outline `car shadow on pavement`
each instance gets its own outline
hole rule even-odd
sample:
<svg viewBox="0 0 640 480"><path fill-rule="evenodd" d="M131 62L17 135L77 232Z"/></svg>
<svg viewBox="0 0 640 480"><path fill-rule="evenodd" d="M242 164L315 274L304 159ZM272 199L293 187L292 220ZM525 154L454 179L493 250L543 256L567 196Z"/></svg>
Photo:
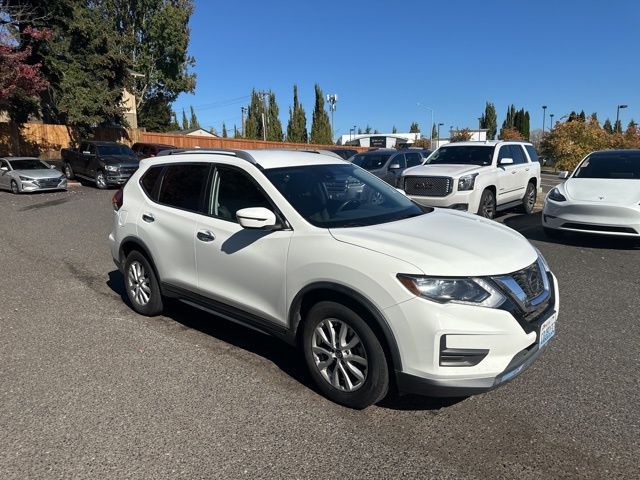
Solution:
<svg viewBox="0 0 640 480"><path fill-rule="evenodd" d="M184 327L195 330L215 338L221 341L260 356L270 361L282 371L307 388L321 395L310 376L307 370L303 356L299 350L279 339L251 329L178 301L171 301L165 308L163 316L180 324ZM460 402L463 398L446 399L432 398L413 395L396 395L392 384L389 394L376 405L380 407L395 410L437 410ZM118 295L131 308L125 289L124 278L121 272L115 270L108 273L107 286Z"/></svg>
<svg viewBox="0 0 640 480"><path fill-rule="evenodd" d="M640 241L636 239L619 237L602 236L598 235L567 232L562 232L561 236L553 239L547 236L544 232L541 221L541 212L530 215L516 215L507 217L503 221L504 224L517 231L527 238L527 239L549 243L579 247L599 249L622 250L632 250L636 249L640 250Z"/></svg>

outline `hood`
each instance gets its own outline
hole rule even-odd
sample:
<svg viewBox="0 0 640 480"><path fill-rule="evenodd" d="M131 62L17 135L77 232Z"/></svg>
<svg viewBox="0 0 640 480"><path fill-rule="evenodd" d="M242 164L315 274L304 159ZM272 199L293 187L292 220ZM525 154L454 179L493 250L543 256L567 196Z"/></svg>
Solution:
<svg viewBox="0 0 640 480"><path fill-rule="evenodd" d="M358 246L391 256L412 264L428 275L457 277L499 275L514 272L530 265L537 259L537 253L530 243L519 233L499 223L466 213L443 209L434 209L433 212L416 217L389 223L364 227L330 229L331 233L336 240Z"/></svg>
<svg viewBox="0 0 640 480"><path fill-rule="evenodd" d="M403 174L405 176L437 176L458 177L468 173L475 173L486 167L474 165L441 164L443 165L423 165L410 168L405 170Z"/></svg>
<svg viewBox="0 0 640 480"><path fill-rule="evenodd" d="M129 166L133 166L138 167L139 165L139 161L137 157L128 155L105 155L100 157L105 163L112 164L117 164Z"/></svg>
<svg viewBox="0 0 640 480"><path fill-rule="evenodd" d="M48 169L44 168L42 169L35 169L15 170L14 169L12 173L26 177L37 179L58 178L63 175L62 172L56 169Z"/></svg>
<svg viewBox="0 0 640 480"><path fill-rule="evenodd" d="M580 178L570 178L562 185L570 200L596 202L600 202L608 204L635 205L640 204L640 180L636 179L602 179Z"/></svg>

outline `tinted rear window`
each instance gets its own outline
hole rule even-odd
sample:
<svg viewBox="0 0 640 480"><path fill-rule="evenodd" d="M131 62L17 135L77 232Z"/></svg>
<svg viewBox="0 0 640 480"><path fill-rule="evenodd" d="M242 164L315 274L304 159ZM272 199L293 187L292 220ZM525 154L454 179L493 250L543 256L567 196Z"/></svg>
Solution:
<svg viewBox="0 0 640 480"><path fill-rule="evenodd" d="M352 162L353 163L367 170L374 170L382 168L391 155L390 153L385 154L383 153L375 153L377 154L358 155L354 156Z"/></svg>
<svg viewBox="0 0 640 480"><path fill-rule="evenodd" d="M473 146L463 145L457 146L454 145L450 146L445 146L440 148L430 155L425 164L459 164L485 166L491 164L495 147L493 146Z"/></svg>
<svg viewBox="0 0 640 480"><path fill-rule="evenodd" d="M140 180L140 184L147 195L153 200L157 200L157 192L155 188L157 182L162 172L163 166L155 166L146 171Z"/></svg>
<svg viewBox="0 0 640 480"><path fill-rule="evenodd" d="M173 207L200 213L206 213L204 198L210 165L206 164L176 164L166 166L163 177L158 199L160 203Z"/></svg>

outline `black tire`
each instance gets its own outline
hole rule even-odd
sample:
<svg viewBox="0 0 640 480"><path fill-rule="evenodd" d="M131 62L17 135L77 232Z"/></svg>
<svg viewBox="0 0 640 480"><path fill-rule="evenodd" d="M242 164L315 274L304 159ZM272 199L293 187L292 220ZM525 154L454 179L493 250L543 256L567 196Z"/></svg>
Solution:
<svg viewBox="0 0 640 480"><path fill-rule="evenodd" d="M485 218L492 219L495 217L496 211L496 200L493 191L489 189L485 189L482 194L477 214Z"/></svg>
<svg viewBox="0 0 640 480"><path fill-rule="evenodd" d="M563 232L559 230L546 227L543 227L544 232L545 234L548 238L556 240L562 238L563 234Z"/></svg>
<svg viewBox="0 0 640 480"><path fill-rule="evenodd" d="M98 170L96 173L95 182L97 188L103 190L108 188L108 186L106 178L106 174L102 170Z"/></svg>
<svg viewBox="0 0 640 480"><path fill-rule="evenodd" d="M537 189L534 182L529 182L526 189L525 194L522 201L522 209L525 214L532 214L534 210L537 198Z"/></svg>
<svg viewBox="0 0 640 480"><path fill-rule="evenodd" d="M72 180L76 177L71 166L68 162L65 162L63 167L63 171L65 175L65 176L68 180Z"/></svg>
<svg viewBox="0 0 640 480"><path fill-rule="evenodd" d="M10 183L12 193L18 195L16 194L20 194L20 190L16 181L15 180L11 180L11 185Z"/></svg>
<svg viewBox="0 0 640 480"><path fill-rule="evenodd" d="M302 339L302 347L306 363L312 378L321 392L332 401L354 409L362 409L378 402L387 394L389 387L389 370L384 350L376 335L366 322L356 312L341 304L324 300L313 306L304 320ZM339 328L334 337L337 341L332 348L325 343L322 344L326 351L331 353L332 357L323 353L314 354L314 344L321 336L316 334L316 329L327 325L325 321L330 321L337 328L345 324L353 335L345 335L344 340L349 339L348 344L352 343L357 335L359 341L352 346L346 345L342 346L338 337L341 332ZM352 391L340 387L340 384L348 385L346 376L362 383ZM329 366L321 371L315 361L322 363L328 361L340 372L332 376ZM360 381L352 372L355 365L364 379ZM337 379L338 387L334 386L324 375ZM366 368L360 361L366 359ZM350 362L348 358L360 360Z"/></svg>
<svg viewBox="0 0 640 480"><path fill-rule="evenodd" d="M139 314L152 317L160 314L163 310L163 301L159 285L159 282L154 269L146 257L138 251L134 250L126 258L124 269L124 280L126 292L132 307ZM138 275L140 272L138 266L142 267L142 275ZM145 294L148 295L148 300L142 301L146 299ZM145 295L142 296L141 290ZM143 288L145 284L147 288Z"/></svg>

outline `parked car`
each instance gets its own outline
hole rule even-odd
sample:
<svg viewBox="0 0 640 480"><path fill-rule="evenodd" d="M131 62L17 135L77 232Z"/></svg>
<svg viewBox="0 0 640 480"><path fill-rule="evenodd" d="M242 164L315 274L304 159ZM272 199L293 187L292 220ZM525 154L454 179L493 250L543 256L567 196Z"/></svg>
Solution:
<svg viewBox="0 0 640 480"><path fill-rule="evenodd" d="M92 141L82 141L79 148L66 148L61 151L63 170L67 179L73 179L77 177L84 180L94 182L98 188L103 189L113 186L124 185L139 166L139 160L134 152L128 146L114 142Z"/></svg>
<svg viewBox="0 0 640 480"><path fill-rule="evenodd" d="M566 231L615 236L620 236L640 238L640 150L610 150L593 152L585 157L571 175L567 171L560 172L560 178L566 178L565 182L555 187L548 193L543 206L542 224L548 236L557 237Z"/></svg>
<svg viewBox="0 0 640 480"><path fill-rule="evenodd" d="M44 191L51 190L67 190L67 181L64 175L58 170L51 165L37 158L31 157L5 157L0 159L0 189L10 190L15 194L26 192Z"/></svg>
<svg viewBox="0 0 640 480"><path fill-rule="evenodd" d="M418 150L414 151L408 150L382 149L377 149L359 153L354 156L350 159L353 163L371 172L393 186L398 186L398 182L400 177L406 168L420 165L424 160L422 152Z"/></svg>
<svg viewBox="0 0 640 480"><path fill-rule="evenodd" d="M350 158L358 153L358 151L354 149L344 148L331 148L327 150L339 155L341 158L346 160Z"/></svg>
<svg viewBox="0 0 640 480"><path fill-rule="evenodd" d="M405 171L399 185L411 199L423 205L437 207L442 207L471 212L492 219L498 211L521 206L528 215L533 212L540 187L540 165L533 145L527 142L505 141L488 141L486 142L465 142L453 143L442 146L427 158L423 165Z"/></svg>
<svg viewBox="0 0 640 480"><path fill-rule="evenodd" d="M168 144L150 143L144 143L138 142L133 144L131 148L138 158L141 159L158 156L159 152L167 150L176 149L177 147Z"/></svg>
<svg viewBox="0 0 640 480"><path fill-rule="evenodd" d="M129 182L113 196L114 220L109 239L113 259L124 275L126 294L134 311L150 317L162 313L166 299L173 298L282 339L301 348L312 379L329 399L354 408L363 408L380 400L393 383L400 391L443 396L465 396L496 388L520 374L538 357L554 333L559 304L557 282L540 253L522 235L505 226L456 211L421 207L386 183L353 164L334 157L298 151L187 151L145 160Z"/></svg>

